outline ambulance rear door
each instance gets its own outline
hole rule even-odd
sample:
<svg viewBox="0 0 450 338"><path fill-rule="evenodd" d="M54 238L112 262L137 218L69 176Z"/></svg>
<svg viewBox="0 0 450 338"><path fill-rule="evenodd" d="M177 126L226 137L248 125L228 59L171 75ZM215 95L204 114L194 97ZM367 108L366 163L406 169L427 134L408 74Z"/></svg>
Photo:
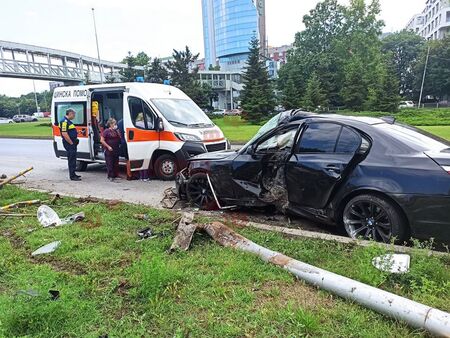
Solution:
<svg viewBox="0 0 450 338"><path fill-rule="evenodd" d="M72 121L77 130L79 142L77 150L77 160L91 160L90 140L89 136L88 127L89 120L87 110L87 89L68 89L56 91L54 93L53 108L52 106L54 123L53 122L54 147L55 153L57 157L67 157L66 151L63 146L61 133L59 127L59 122L65 117L67 109L72 109L76 112L75 117Z"/></svg>

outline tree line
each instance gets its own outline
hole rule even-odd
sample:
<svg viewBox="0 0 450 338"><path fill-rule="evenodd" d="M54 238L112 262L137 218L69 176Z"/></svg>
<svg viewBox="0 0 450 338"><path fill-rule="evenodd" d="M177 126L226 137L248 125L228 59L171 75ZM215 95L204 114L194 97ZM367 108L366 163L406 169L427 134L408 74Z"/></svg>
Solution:
<svg viewBox="0 0 450 338"><path fill-rule="evenodd" d="M340 5L337 0L326 0L321 2L303 18L305 29L295 35L294 49L289 54L287 63L281 69L277 87L281 90L281 102L286 109L300 107L312 110L343 106L352 110L397 111L400 99L418 101L428 48L430 46L430 55L423 96L432 96L438 101L450 94L450 39L428 42L413 32L405 30L382 37L383 21L379 20L380 8L379 0L373 0L368 4L363 0L351 0L348 6Z"/></svg>
<svg viewBox="0 0 450 338"><path fill-rule="evenodd" d="M195 101L201 108L208 110L212 110L212 100L218 96L208 84L199 82L197 74L199 69L194 64L199 59L199 54L193 54L187 45L184 50L173 50L172 58L164 64L160 58L152 58L144 52L139 52L135 57L130 51L122 62L127 65L126 69L120 71L120 81L129 82L133 82L140 77L144 82L157 83L168 83L179 88ZM117 81L111 73L106 78L108 83ZM140 66L142 70L136 69L135 66Z"/></svg>
<svg viewBox="0 0 450 338"><path fill-rule="evenodd" d="M10 118L18 114L25 114L30 115L36 112L36 105L35 100L34 93L30 93L17 97L11 97L4 95L0 95L0 117L8 117ZM52 98L52 92L48 91L44 91L36 94L39 108L41 112L50 111L51 104Z"/></svg>

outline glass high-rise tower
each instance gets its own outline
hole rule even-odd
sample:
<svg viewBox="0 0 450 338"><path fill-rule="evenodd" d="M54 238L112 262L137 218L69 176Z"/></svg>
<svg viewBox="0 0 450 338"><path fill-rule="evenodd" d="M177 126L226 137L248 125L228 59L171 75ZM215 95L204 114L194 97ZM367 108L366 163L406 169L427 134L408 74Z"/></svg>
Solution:
<svg viewBox="0 0 450 338"><path fill-rule="evenodd" d="M211 65L215 66L218 63L223 71L229 71L241 70L244 66L248 55L249 43L252 37L256 35L260 39L263 46L265 46L265 0L202 0L203 26L205 53L205 65L207 68Z"/></svg>

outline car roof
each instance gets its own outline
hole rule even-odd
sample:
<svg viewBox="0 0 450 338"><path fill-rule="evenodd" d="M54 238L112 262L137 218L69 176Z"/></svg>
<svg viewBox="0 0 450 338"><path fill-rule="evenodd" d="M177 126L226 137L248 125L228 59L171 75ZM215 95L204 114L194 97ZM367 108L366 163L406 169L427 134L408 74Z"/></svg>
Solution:
<svg viewBox="0 0 450 338"><path fill-rule="evenodd" d="M386 123L386 121L380 118L369 117L363 116L351 116L343 115L332 113L321 114L315 113L299 110L292 110L281 113L280 118L280 124L287 123L291 123L300 122L310 118L321 118L331 120L335 122L356 122L363 123L369 125L374 125Z"/></svg>

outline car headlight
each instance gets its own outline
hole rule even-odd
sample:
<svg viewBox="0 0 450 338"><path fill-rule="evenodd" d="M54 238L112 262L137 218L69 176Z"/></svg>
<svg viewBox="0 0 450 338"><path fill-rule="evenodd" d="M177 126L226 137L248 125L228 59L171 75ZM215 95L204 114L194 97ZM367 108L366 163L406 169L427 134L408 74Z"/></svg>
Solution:
<svg viewBox="0 0 450 338"><path fill-rule="evenodd" d="M201 140L198 136L190 134L180 133L174 133L174 134L179 140L184 141L201 141Z"/></svg>

